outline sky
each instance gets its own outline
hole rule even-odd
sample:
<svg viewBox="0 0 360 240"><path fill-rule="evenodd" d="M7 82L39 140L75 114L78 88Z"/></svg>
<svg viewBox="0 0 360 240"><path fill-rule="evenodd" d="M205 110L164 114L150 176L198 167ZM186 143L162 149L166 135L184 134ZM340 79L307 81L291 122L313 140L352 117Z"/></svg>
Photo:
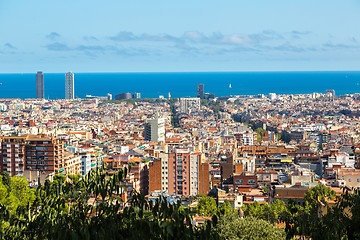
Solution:
<svg viewBox="0 0 360 240"><path fill-rule="evenodd" d="M173 72L200 71L323 71L360 70L360 0L222 0L184 0L180 1L158 0L101 0L15 0L0 0L0 73L29 73L38 71L51 72Z"/></svg>

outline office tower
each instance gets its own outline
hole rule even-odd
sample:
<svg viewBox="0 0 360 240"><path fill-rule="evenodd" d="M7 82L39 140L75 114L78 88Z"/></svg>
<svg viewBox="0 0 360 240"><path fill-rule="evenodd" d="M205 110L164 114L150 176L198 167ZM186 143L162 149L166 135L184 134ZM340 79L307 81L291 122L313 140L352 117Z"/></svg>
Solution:
<svg viewBox="0 0 360 240"><path fill-rule="evenodd" d="M116 100L131 99L132 97L131 93L119 93L121 94L117 94L115 97L115 101Z"/></svg>
<svg viewBox="0 0 360 240"><path fill-rule="evenodd" d="M74 74L71 72L69 72L65 74L65 99L74 99Z"/></svg>
<svg viewBox="0 0 360 240"><path fill-rule="evenodd" d="M165 118L157 118L153 119L149 119L145 120L144 129L144 137L146 141L157 142L164 142L165 140Z"/></svg>
<svg viewBox="0 0 360 240"><path fill-rule="evenodd" d="M200 98L180 98L180 112L183 113L189 114L194 112L198 112L200 109Z"/></svg>
<svg viewBox="0 0 360 240"><path fill-rule="evenodd" d="M133 99L140 99L141 97L141 93L133 93L132 96Z"/></svg>
<svg viewBox="0 0 360 240"><path fill-rule="evenodd" d="M108 93L107 96L107 100L112 100L112 94Z"/></svg>
<svg viewBox="0 0 360 240"><path fill-rule="evenodd" d="M204 97L204 84L197 84L197 97L199 97L201 99L205 98Z"/></svg>
<svg viewBox="0 0 360 240"><path fill-rule="evenodd" d="M42 72L40 71L38 71L36 77L36 98L41 99L45 98L44 93L44 76Z"/></svg>

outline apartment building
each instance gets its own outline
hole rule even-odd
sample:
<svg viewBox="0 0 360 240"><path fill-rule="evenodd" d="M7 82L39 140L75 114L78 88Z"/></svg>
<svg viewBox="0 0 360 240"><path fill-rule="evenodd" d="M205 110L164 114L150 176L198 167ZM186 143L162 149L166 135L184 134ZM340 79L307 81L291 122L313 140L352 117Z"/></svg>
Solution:
<svg viewBox="0 0 360 240"><path fill-rule="evenodd" d="M23 176L24 168L24 159L25 143L26 137L17 137L11 136L9 137L5 137L2 139L1 154L0 164L1 166L1 172L7 172L12 176Z"/></svg>
<svg viewBox="0 0 360 240"><path fill-rule="evenodd" d="M65 143L56 137L44 135L29 135L26 137L25 154L25 162L26 170L35 171L39 171L44 174L57 173L64 171L66 166L65 161Z"/></svg>
<svg viewBox="0 0 360 240"><path fill-rule="evenodd" d="M203 155L199 153L193 153L186 149L176 149L170 153L159 153L159 159L153 161L150 165L150 177L149 182L150 192L157 190L163 190L170 194L185 195L185 196L201 194L207 194L209 190L209 164L202 161Z"/></svg>

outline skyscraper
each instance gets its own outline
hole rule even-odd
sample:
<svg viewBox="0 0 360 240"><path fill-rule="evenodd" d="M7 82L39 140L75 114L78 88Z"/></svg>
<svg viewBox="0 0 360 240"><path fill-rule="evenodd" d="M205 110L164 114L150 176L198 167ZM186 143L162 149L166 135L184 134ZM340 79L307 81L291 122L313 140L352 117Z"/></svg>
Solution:
<svg viewBox="0 0 360 240"><path fill-rule="evenodd" d="M44 93L44 76L42 72L40 71L38 71L36 77L36 98L42 99L45 98Z"/></svg>
<svg viewBox="0 0 360 240"><path fill-rule="evenodd" d="M74 99L74 74L71 72L69 72L65 74L65 99Z"/></svg>
<svg viewBox="0 0 360 240"><path fill-rule="evenodd" d="M205 98L204 97L204 84L197 84L197 97L199 97L201 99Z"/></svg>

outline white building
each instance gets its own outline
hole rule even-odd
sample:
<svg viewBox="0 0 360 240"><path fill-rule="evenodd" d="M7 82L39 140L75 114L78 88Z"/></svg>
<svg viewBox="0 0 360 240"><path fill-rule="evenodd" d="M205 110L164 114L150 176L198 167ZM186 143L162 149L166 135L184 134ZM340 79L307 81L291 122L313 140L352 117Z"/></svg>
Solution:
<svg viewBox="0 0 360 240"><path fill-rule="evenodd" d="M200 98L180 98L180 112L188 114L195 112L198 112L200 109Z"/></svg>
<svg viewBox="0 0 360 240"><path fill-rule="evenodd" d="M65 99L74 99L74 74L71 72L69 72L65 74Z"/></svg>
<svg viewBox="0 0 360 240"><path fill-rule="evenodd" d="M277 98L277 97L276 93L269 93L268 97L269 97L270 100L276 100Z"/></svg>
<svg viewBox="0 0 360 240"><path fill-rule="evenodd" d="M92 167L91 166L91 154L90 152L86 152L84 153L80 153L81 159L80 171L81 175L82 176L86 175L90 171Z"/></svg>
<svg viewBox="0 0 360 240"><path fill-rule="evenodd" d="M157 142L164 142L165 140L165 118L157 118L153 119L149 119L145 120L144 129L144 137L146 141Z"/></svg>

